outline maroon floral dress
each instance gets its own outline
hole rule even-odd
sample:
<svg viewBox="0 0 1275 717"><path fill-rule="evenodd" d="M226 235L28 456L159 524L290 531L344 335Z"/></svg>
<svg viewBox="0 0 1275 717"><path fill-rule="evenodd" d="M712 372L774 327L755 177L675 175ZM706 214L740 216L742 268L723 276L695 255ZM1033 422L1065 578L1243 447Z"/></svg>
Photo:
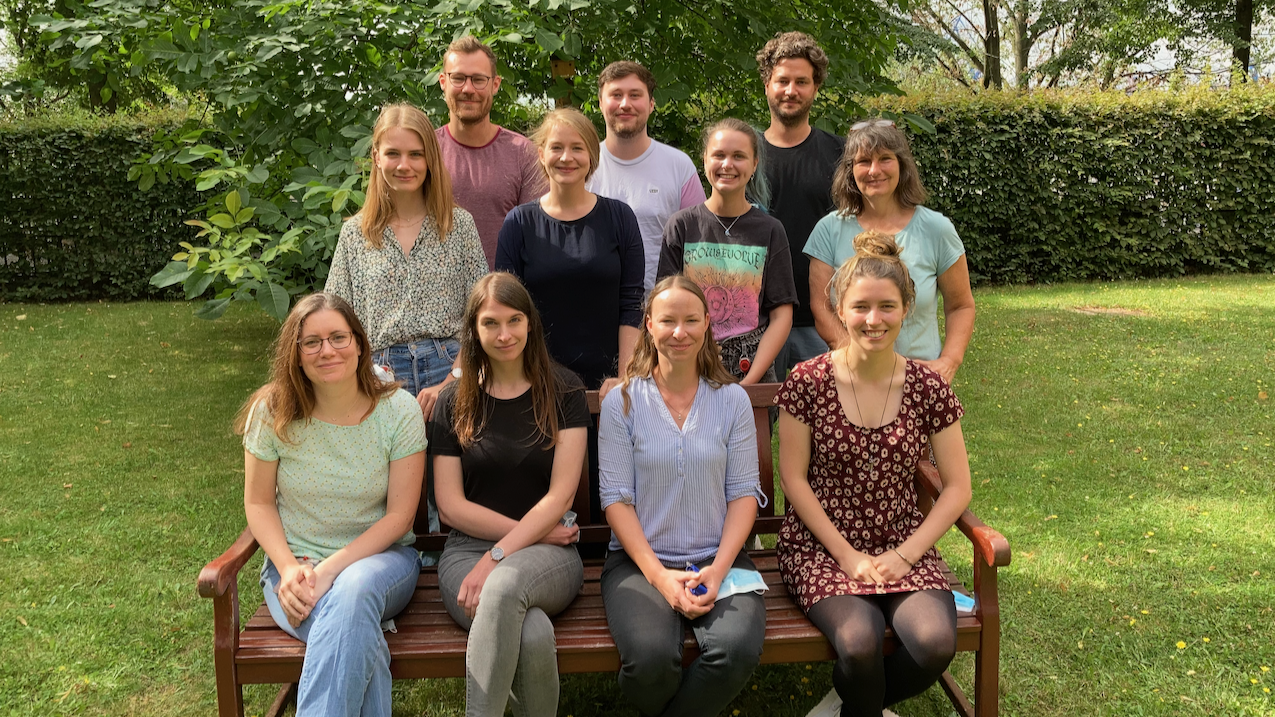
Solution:
<svg viewBox="0 0 1275 717"><path fill-rule="evenodd" d="M924 517L918 506L913 476L918 460L928 460L927 446L931 435L958 421L964 411L946 381L930 369L907 359L902 400L897 419L880 428L868 429L851 424L842 409L833 375L831 353L796 365L776 395L775 403L811 429L811 457L807 478L821 507L854 549L875 556L899 546L919 528ZM777 551L780 571L784 582L806 612L823 598L845 595L869 595L933 589L949 590L940 568L938 553L931 547L903 578L880 586L855 580L844 571L799 518L790 504L778 536Z"/></svg>

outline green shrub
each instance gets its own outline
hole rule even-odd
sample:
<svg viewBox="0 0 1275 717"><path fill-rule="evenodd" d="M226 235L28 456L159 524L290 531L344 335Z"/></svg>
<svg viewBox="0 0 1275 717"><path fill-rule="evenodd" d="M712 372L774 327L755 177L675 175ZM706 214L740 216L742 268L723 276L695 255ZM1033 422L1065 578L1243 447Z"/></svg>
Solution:
<svg viewBox="0 0 1275 717"><path fill-rule="evenodd" d="M1247 87L1231 91L1141 92L1135 94L1062 92L951 94L875 98L864 103L876 112L920 114L935 125L934 134L909 133L921 176L932 196L926 204L950 217L964 240L974 279L986 282L1030 282L1170 276L1193 273L1275 271L1275 88Z"/></svg>
<svg viewBox="0 0 1275 717"><path fill-rule="evenodd" d="M181 222L204 202L191 181L174 180L142 191L126 176L138 154L151 151L155 133L181 125L185 116L170 112L135 116L96 117L88 114L65 114L0 122L0 290L1 301L127 300L172 295L172 290L153 287L148 279L169 262L178 242L194 233Z"/></svg>

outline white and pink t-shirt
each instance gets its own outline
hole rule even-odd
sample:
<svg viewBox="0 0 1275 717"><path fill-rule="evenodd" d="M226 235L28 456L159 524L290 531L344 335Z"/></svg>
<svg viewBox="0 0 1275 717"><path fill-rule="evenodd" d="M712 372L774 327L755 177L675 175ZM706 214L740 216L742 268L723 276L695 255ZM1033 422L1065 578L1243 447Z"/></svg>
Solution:
<svg viewBox="0 0 1275 717"><path fill-rule="evenodd" d="M601 160L598 170L589 181L589 189L599 195L626 202L636 214L643 241L645 258L644 288L649 291L654 286L660 255L665 224L676 211L705 202L706 197L694 163L686 154L668 145L652 140L649 149L633 160L620 160L608 152L605 143L601 147Z"/></svg>

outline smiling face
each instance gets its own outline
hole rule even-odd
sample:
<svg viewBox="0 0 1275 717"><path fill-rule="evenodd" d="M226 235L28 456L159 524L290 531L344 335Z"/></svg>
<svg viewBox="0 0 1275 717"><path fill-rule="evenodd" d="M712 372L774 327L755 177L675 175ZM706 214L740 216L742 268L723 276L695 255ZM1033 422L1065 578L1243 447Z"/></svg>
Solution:
<svg viewBox="0 0 1275 717"><path fill-rule="evenodd" d="M861 153L854 159L853 176L860 193L867 199L877 199L891 197L898 187L900 173L898 157L889 150L882 149L871 153Z"/></svg>
<svg viewBox="0 0 1275 717"><path fill-rule="evenodd" d="M309 340L322 339L318 352L311 354L299 351L302 370L314 385L338 385L348 381L356 381L358 365L361 352L358 341L345 318L336 310L322 309L308 316L300 326L299 341L303 343ZM331 345L334 336L339 344L341 334L349 335L350 341L344 348L335 348Z"/></svg>
<svg viewBox="0 0 1275 717"><path fill-rule="evenodd" d="M443 71L439 78L450 116L464 124L474 124L484 122L489 116L495 95L499 90L501 78L496 76L496 72L489 57L484 52L464 53L449 52L444 58ZM472 80L467 79L461 87L453 86L449 78L454 74L470 77L488 77L486 85L481 90L475 87Z"/></svg>
<svg viewBox="0 0 1275 717"><path fill-rule="evenodd" d="M748 182L756 170L758 162L751 140L746 134L736 130L719 130L710 136L705 148L704 161L705 173L715 193L731 194L744 191Z"/></svg>
<svg viewBox="0 0 1275 717"><path fill-rule="evenodd" d="M852 281L842 294L836 311L849 336L849 343L868 353L887 350L892 351L903 322L906 312L898 285L889 279L866 276L860 276Z"/></svg>
<svg viewBox="0 0 1275 717"><path fill-rule="evenodd" d="M646 322L646 330L650 335L662 363L666 361L674 363L685 361L695 362L704 342L709 323L706 308L699 298L689 291L678 288L670 288L651 298L650 312Z"/></svg>
<svg viewBox="0 0 1275 717"><path fill-rule="evenodd" d="M814 67L811 62L803 58L786 58L777 62L765 87L765 92L772 116L787 126L798 125L807 121L818 88L814 80Z"/></svg>
<svg viewBox="0 0 1275 717"><path fill-rule="evenodd" d="M402 192L419 192L429 174L423 139L413 130L400 127L386 129L375 155L377 169L391 191Z"/></svg>
<svg viewBox="0 0 1275 717"><path fill-rule="evenodd" d="M602 113L609 133L623 139L628 139L645 133L649 117L654 108L654 102L645 83L636 75L627 76L608 82L601 88L599 102Z"/></svg>
<svg viewBox="0 0 1275 717"><path fill-rule="evenodd" d="M476 332L482 349L492 364L502 364L516 361L521 362L527 341L528 331L528 318L523 312L500 303L489 297L483 303L476 316Z"/></svg>
<svg viewBox="0 0 1275 717"><path fill-rule="evenodd" d="M550 181L560 185L567 185L584 182L590 170L591 160L585 141L577 131L561 122L551 127L539 152L539 159Z"/></svg>

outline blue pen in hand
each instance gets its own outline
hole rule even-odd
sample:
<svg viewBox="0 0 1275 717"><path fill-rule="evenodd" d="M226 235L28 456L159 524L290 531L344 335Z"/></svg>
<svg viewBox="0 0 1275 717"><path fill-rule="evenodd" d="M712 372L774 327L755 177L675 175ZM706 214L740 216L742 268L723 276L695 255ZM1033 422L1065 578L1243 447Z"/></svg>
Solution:
<svg viewBox="0 0 1275 717"><path fill-rule="evenodd" d="M690 590L691 594L697 596L705 595L708 591L706 585L700 584ZM686 564L686 570L697 574L701 571L697 566L692 563L688 562Z"/></svg>

